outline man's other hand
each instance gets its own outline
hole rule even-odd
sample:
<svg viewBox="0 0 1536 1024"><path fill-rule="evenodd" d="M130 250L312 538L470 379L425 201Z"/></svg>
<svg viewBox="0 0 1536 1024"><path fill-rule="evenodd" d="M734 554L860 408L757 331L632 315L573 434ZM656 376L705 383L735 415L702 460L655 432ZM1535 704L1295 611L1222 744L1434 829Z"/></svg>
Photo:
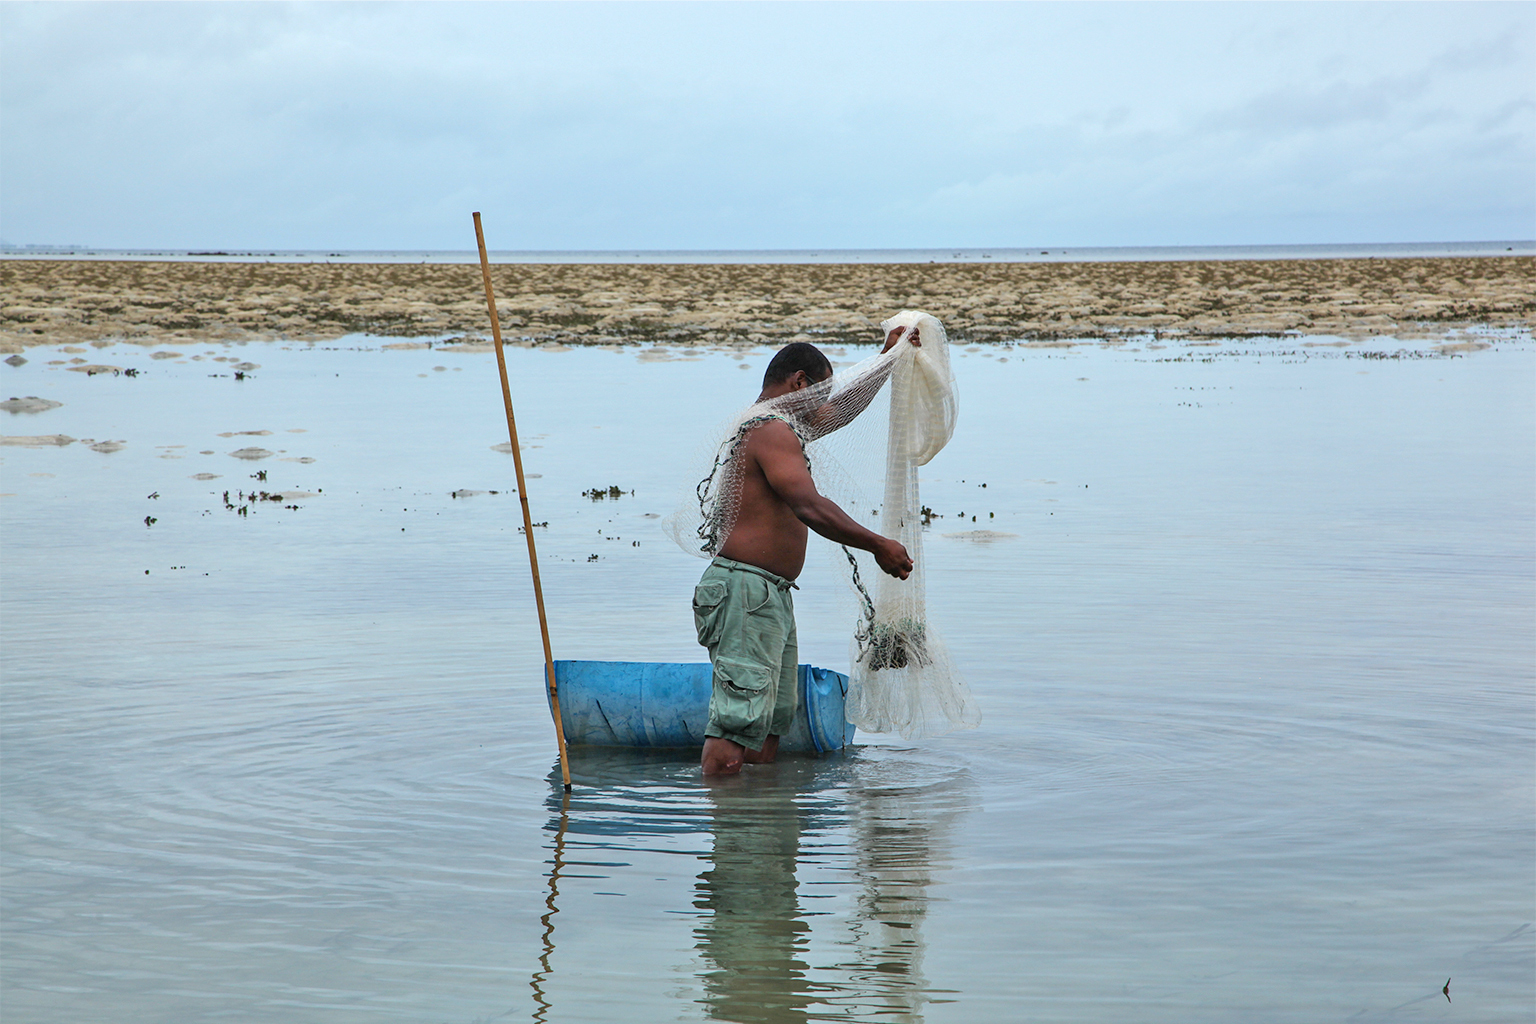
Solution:
<svg viewBox="0 0 1536 1024"><path fill-rule="evenodd" d="M908 578L913 568L913 560L903 545L888 538L881 538L881 543L872 551L880 569L893 577L904 580Z"/></svg>
<svg viewBox="0 0 1536 1024"><path fill-rule="evenodd" d="M881 354L892 349L901 339L904 335L908 336L913 346L920 347L920 335L917 327L896 327L889 331Z"/></svg>

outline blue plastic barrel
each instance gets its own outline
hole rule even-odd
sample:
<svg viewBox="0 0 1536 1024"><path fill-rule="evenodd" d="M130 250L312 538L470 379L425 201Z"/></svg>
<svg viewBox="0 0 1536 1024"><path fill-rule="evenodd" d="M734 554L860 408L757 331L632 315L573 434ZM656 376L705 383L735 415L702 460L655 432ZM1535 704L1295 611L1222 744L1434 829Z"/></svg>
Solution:
<svg viewBox="0 0 1536 1024"><path fill-rule="evenodd" d="M611 662L566 660L554 662L566 743L634 747L702 747L713 675L710 664ZM841 749L852 741L855 729L844 717L844 699L848 684L847 675L804 664L798 666L799 706L793 728L780 739L780 751L814 753Z"/></svg>

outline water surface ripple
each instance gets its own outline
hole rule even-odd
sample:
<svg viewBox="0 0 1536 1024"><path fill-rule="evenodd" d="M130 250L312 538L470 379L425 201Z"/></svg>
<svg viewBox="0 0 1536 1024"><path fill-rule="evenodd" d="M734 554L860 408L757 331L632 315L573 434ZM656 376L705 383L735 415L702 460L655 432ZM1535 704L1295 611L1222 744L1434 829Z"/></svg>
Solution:
<svg viewBox="0 0 1536 1024"><path fill-rule="evenodd" d="M89 377L36 358L0 369L10 394L47 396L61 407L6 419L5 432L126 441L115 453L72 446L1 449L1 1011L6 1022L739 1021L1295 1022L1430 1019L1526 1022L1536 1011L1536 679L1536 350L1517 338L1463 358L1370 358L1274 340L1192 350L1117 347L956 349L963 415L954 443L924 470L931 609L987 715L981 729L916 745L878 736L837 757L786 760L726 786L704 787L690 753L572 749L573 791L559 788L511 467L491 355L391 350L360 337L329 345L245 345L237 354L261 367L237 383L202 345L153 363L136 347L105 348L90 358L143 372ZM553 631L557 657L696 660L687 598L700 567L661 535L703 432L752 395L767 354L513 351L509 355ZM825 557L814 556L797 601L806 660L845 668L850 614ZM224 491L303 491L308 497L227 508ZM254 463L227 454L251 444L274 452ZM623 497L594 501L580 492L614 485Z"/></svg>

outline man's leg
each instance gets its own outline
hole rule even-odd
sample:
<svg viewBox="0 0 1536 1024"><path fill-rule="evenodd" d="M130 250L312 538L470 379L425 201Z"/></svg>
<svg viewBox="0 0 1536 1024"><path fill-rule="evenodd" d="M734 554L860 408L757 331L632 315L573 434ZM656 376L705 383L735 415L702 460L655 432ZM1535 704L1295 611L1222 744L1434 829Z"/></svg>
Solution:
<svg viewBox="0 0 1536 1024"><path fill-rule="evenodd" d="M723 638L740 631L742 615L729 598L733 580L730 571L712 563L705 571L694 594L693 607L698 640L709 652L712 663L716 660L717 650ZM701 760L702 773L708 777L739 774L744 761L745 746L724 737L706 735ZM716 696L711 696L711 721L713 721Z"/></svg>
<svg viewBox="0 0 1536 1024"><path fill-rule="evenodd" d="M722 595L722 616L719 630L701 631L701 641L709 648L714 669L709 723L700 764L704 775L737 774L745 763L770 763L777 754L780 721L787 727L793 716L785 717L779 706L785 695L779 692L785 650L795 651L793 608L787 593L755 575L739 572L729 577L729 595ZM792 686L787 698L795 700Z"/></svg>
<svg viewBox="0 0 1536 1024"><path fill-rule="evenodd" d="M797 634L794 622L792 601L785 594L785 603L789 619L784 648L780 658L780 669L769 733L761 749L757 751L745 750L744 757L745 763L771 763L775 760L781 736L791 728L798 706L798 651Z"/></svg>
<svg viewBox="0 0 1536 1024"><path fill-rule="evenodd" d="M733 775L740 772L749 752L744 746L722 737L707 737L704 742L701 763L702 773L707 776L718 775ZM777 737L772 737L775 751L777 746Z"/></svg>
<svg viewBox="0 0 1536 1024"><path fill-rule="evenodd" d="M722 737L706 737L701 758L701 767L704 775L726 775L739 773L744 764L772 763L775 759L779 743L779 735L768 735L760 749L755 751Z"/></svg>
<svg viewBox="0 0 1536 1024"><path fill-rule="evenodd" d="M765 740L761 750L755 751L744 748L743 760L748 764L771 763L776 759L780 736L776 734L770 734Z"/></svg>

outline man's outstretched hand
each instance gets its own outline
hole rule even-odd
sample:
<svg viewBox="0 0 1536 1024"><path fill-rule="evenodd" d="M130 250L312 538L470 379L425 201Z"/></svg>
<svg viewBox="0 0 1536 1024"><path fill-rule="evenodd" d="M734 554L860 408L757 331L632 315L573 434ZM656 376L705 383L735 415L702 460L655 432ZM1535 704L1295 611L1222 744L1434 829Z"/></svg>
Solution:
<svg viewBox="0 0 1536 1024"><path fill-rule="evenodd" d="M908 578L913 568L913 560L903 545L888 538L881 538L879 543L872 552L880 569L893 577L904 580Z"/></svg>
<svg viewBox="0 0 1536 1024"><path fill-rule="evenodd" d="M914 346L921 347L920 336L917 327L897 327L888 332L882 353L889 351L899 342L903 335L907 335Z"/></svg>

